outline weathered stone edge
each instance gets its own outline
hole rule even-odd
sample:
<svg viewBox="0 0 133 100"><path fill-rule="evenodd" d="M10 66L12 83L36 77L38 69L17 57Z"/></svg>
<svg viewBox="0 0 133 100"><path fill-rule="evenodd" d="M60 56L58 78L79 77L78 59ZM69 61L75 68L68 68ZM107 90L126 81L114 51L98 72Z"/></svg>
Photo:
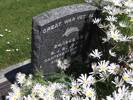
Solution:
<svg viewBox="0 0 133 100"><path fill-rule="evenodd" d="M15 69L20 68L20 67L25 65L31 63L31 59L28 59L24 61L16 64L14 65L12 65L4 69L0 70L0 83L7 81L6 77L4 75L9 72Z"/></svg>
<svg viewBox="0 0 133 100"><path fill-rule="evenodd" d="M44 26L44 25L49 23L60 18L67 16L72 14L81 12L86 11L90 11L88 10L92 11L93 9L93 11L97 9L98 8L89 4L83 3L79 4L75 4L61 7L53 9L50 10L40 14L38 16L34 16L33 19L39 26ZM63 12L64 9L65 12Z"/></svg>

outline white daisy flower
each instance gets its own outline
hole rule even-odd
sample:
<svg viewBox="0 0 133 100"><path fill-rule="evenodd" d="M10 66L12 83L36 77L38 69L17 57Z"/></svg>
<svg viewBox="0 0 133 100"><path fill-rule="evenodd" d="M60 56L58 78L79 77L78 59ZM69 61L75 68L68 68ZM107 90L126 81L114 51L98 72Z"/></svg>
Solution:
<svg viewBox="0 0 133 100"><path fill-rule="evenodd" d="M9 40L7 43L8 44L10 44Z"/></svg>
<svg viewBox="0 0 133 100"><path fill-rule="evenodd" d="M123 86L118 88L118 91L114 91L112 95L114 96L107 96L107 100L127 100L128 92L128 88L124 87L126 86L124 84Z"/></svg>
<svg viewBox="0 0 133 100"><path fill-rule="evenodd" d="M84 93L86 97L90 97L90 98L95 96L95 90L88 86L89 87L87 87L83 89L83 93Z"/></svg>
<svg viewBox="0 0 133 100"><path fill-rule="evenodd" d="M70 60L66 59L62 60L58 59L60 60L57 60L57 67L63 70L67 70L65 69L69 68L70 64Z"/></svg>
<svg viewBox="0 0 133 100"><path fill-rule="evenodd" d="M132 19L133 19L133 14L131 13L129 13L128 16L129 17Z"/></svg>
<svg viewBox="0 0 133 100"><path fill-rule="evenodd" d="M122 77L124 81L125 81L133 86L133 70L125 70Z"/></svg>
<svg viewBox="0 0 133 100"><path fill-rule="evenodd" d="M119 21L119 26L125 28L123 27L127 27L127 23L123 21L121 21L120 23Z"/></svg>
<svg viewBox="0 0 133 100"><path fill-rule="evenodd" d="M91 21L95 24L100 24L98 23L102 20L99 18L95 18Z"/></svg>
<svg viewBox="0 0 133 100"><path fill-rule="evenodd" d="M96 50L92 51L92 53L88 54L94 58L96 58L100 59L102 55L102 52L99 52L98 49L94 49Z"/></svg>
<svg viewBox="0 0 133 100"><path fill-rule="evenodd" d="M79 84L77 81L73 81L71 84L71 88L70 91L73 95L77 95L79 92L80 91Z"/></svg>
<svg viewBox="0 0 133 100"><path fill-rule="evenodd" d="M107 38L102 38L103 43L108 42L110 40Z"/></svg>
<svg viewBox="0 0 133 100"><path fill-rule="evenodd" d="M113 6L109 5L103 7L103 12L107 12L113 9Z"/></svg>
<svg viewBox="0 0 133 100"><path fill-rule="evenodd" d="M115 75L119 72L120 68L120 66L114 63L111 63L109 67L108 65L108 72Z"/></svg>
<svg viewBox="0 0 133 100"><path fill-rule="evenodd" d="M98 62L98 66L97 67L99 68L99 72L105 72L106 73L108 69L109 61L107 61L103 60L103 61Z"/></svg>
<svg viewBox="0 0 133 100"><path fill-rule="evenodd" d="M129 8L133 8L133 1L129 1L129 0L125 2L124 1L124 5Z"/></svg>
<svg viewBox="0 0 133 100"><path fill-rule="evenodd" d="M116 22L117 20L117 18L113 16L107 16L106 19L107 21L112 22Z"/></svg>
<svg viewBox="0 0 133 100"><path fill-rule="evenodd" d="M92 63L91 68L92 66L93 72L89 73L93 75L100 73L99 72L97 66L97 64L96 63Z"/></svg>
<svg viewBox="0 0 133 100"><path fill-rule="evenodd" d="M19 49L15 49L15 51L19 51Z"/></svg>
<svg viewBox="0 0 133 100"><path fill-rule="evenodd" d="M116 57L116 53L114 51L113 53L111 49L110 48L109 53L112 57Z"/></svg>
<svg viewBox="0 0 133 100"><path fill-rule="evenodd" d="M121 36L120 40L121 42L125 42L130 41L130 38L127 36Z"/></svg>
<svg viewBox="0 0 133 100"><path fill-rule="evenodd" d="M131 9L132 8L127 8L123 10L126 15L127 13L129 17L129 14L133 12L133 8Z"/></svg>
<svg viewBox="0 0 133 100"><path fill-rule="evenodd" d="M110 40L112 38L114 41L119 42L117 41L121 40L122 34L120 34L119 30L111 30L107 31L107 36Z"/></svg>
<svg viewBox="0 0 133 100"><path fill-rule="evenodd" d="M122 13L120 9L113 6L108 5L103 8L103 12L107 12L109 14L113 16L119 14L121 14Z"/></svg>
<svg viewBox="0 0 133 100"><path fill-rule="evenodd" d="M77 80L77 82L80 82L78 83L84 86L82 87L90 86L90 85L95 83L95 80L93 76L92 75L88 76L86 75L88 74L83 75L82 73L81 75Z"/></svg>
<svg viewBox="0 0 133 100"><path fill-rule="evenodd" d="M8 30L9 33L11 33L11 30Z"/></svg>
<svg viewBox="0 0 133 100"><path fill-rule="evenodd" d="M5 32L8 32L8 29L5 29Z"/></svg>
<svg viewBox="0 0 133 100"><path fill-rule="evenodd" d="M129 95L128 99L129 97L129 100L133 100L133 90Z"/></svg>
<svg viewBox="0 0 133 100"><path fill-rule="evenodd" d="M29 95L28 96L24 96L24 100L35 100L37 99L33 96Z"/></svg>
<svg viewBox="0 0 133 100"><path fill-rule="evenodd" d="M122 1L124 0L107 0L116 6L122 7Z"/></svg>
<svg viewBox="0 0 133 100"><path fill-rule="evenodd" d="M7 49L4 51L9 52L11 51L11 49Z"/></svg>
<svg viewBox="0 0 133 100"><path fill-rule="evenodd" d="M16 78L18 83L22 85L23 84L25 83L26 79L26 75L21 73L20 71L18 74L17 72Z"/></svg>
<svg viewBox="0 0 133 100"><path fill-rule="evenodd" d="M1 34L0 33L0 37L3 37L5 35Z"/></svg>
<svg viewBox="0 0 133 100"><path fill-rule="evenodd" d="M43 95L46 91L46 86L43 85L39 83L37 83L33 86L32 90L32 94L39 96L43 96Z"/></svg>
<svg viewBox="0 0 133 100"><path fill-rule="evenodd" d="M20 96L19 96L14 93L11 93L11 91L8 95L7 97L6 95L6 100L20 100ZM22 98L21 97L21 99L22 99Z"/></svg>
<svg viewBox="0 0 133 100"><path fill-rule="evenodd" d="M30 38L25 38L28 40L30 40Z"/></svg>
<svg viewBox="0 0 133 100"><path fill-rule="evenodd" d="M133 69L133 63L132 63L128 65L130 66L129 67Z"/></svg>
<svg viewBox="0 0 133 100"><path fill-rule="evenodd" d="M115 77L114 81L111 82L117 86L115 87L119 87L123 86L124 82L124 81L117 76L118 77Z"/></svg>

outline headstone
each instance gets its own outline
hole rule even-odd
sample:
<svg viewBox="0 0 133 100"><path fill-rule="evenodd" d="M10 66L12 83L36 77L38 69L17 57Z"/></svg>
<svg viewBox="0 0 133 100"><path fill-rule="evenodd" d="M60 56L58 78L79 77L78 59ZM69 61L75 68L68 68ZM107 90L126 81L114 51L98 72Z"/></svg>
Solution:
<svg viewBox="0 0 133 100"><path fill-rule="evenodd" d="M53 72L57 70L56 63L57 60L63 57L69 52L73 54L75 53L78 46L78 41L82 40L83 37L79 35L80 29L81 31L85 23L85 19L87 15L91 20L96 9L96 7L86 4L74 4L76 5L68 6L67 6L51 10L47 12L41 14L37 16L33 17L32 37L32 66L38 70L42 71L45 73Z"/></svg>

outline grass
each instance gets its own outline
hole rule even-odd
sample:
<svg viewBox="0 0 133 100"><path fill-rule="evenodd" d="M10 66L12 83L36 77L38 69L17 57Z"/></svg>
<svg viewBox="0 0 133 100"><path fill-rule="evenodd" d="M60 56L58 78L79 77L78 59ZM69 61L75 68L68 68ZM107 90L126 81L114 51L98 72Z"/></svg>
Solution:
<svg viewBox="0 0 133 100"><path fill-rule="evenodd" d="M0 35L4 35L2 36L4 37L0 36L0 69L5 68L11 65L25 60L30 58L31 54L31 34L32 24L31 26L32 21L32 17L37 15L50 9L58 7L72 4L79 3L83 2L85 0L0 0Z"/></svg>

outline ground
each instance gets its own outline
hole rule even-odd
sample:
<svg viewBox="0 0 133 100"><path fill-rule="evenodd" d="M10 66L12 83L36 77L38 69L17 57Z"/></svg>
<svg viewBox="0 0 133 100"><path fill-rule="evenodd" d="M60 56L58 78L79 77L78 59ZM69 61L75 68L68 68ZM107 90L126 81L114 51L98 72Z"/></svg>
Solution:
<svg viewBox="0 0 133 100"><path fill-rule="evenodd" d="M31 54L31 37L32 21L32 17L37 15L50 9L66 5L67 5L84 2L83 1L85 0L0 0L0 69L4 68L11 65L25 60L30 58Z"/></svg>

